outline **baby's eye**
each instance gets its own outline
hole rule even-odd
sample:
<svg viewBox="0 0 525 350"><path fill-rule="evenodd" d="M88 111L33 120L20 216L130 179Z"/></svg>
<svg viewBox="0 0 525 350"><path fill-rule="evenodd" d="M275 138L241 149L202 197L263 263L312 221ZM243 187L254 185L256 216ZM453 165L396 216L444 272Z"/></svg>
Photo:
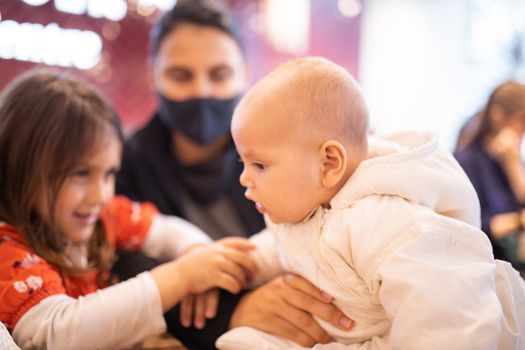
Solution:
<svg viewBox="0 0 525 350"><path fill-rule="evenodd" d="M259 170L263 170L265 169L265 165L261 163L255 162L254 162L251 164Z"/></svg>

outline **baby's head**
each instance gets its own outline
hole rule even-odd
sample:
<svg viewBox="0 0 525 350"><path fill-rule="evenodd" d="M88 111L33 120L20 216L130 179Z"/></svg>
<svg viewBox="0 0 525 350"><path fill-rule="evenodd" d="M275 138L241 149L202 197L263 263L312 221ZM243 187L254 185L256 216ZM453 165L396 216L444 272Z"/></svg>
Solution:
<svg viewBox="0 0 525 350"><path fill-rule="evenodd" d="M236 108L232 122L232 133L235 144L245 167L240 179L242 185L246 187L246 197L255 202L260 212L265 213L276 223L296 223L302 221L318 205L328 206L331 199L341 188L365 156L367 151L368 111L360 88L351 75L341 67L325 59L319 58L301 58L289 62L278 68L260 81L247 93Z"/></svg>

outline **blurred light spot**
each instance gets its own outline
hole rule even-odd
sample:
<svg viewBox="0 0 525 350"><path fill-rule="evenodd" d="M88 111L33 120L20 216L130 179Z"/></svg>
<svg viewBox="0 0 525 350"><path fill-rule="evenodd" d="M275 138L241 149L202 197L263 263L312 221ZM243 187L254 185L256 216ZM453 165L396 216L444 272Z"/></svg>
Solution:
<svg viewBox="0 0 525 350"><path fill-rule="evenodd" d="M99 83L106 83L110 81L113 76L113 72L110 66L108 65L104 65L104 67L101 71L95 78L95 80Z"/></svg>
<svg viewBox="0 0 525 350"><path fill-rule="evenodd" d="M124 0L54 0L55 8L59 11L79 15L87 13L91 17L99 18L103 17L113 21L118 21L123 19L127 13L127 2Z"/></svg>
<svg viewBox="0 0 525 350"><path fill-rule="evenodd" d="M113 41L114 40L119 36L121 31L121 27L119 23L115 22L108 22L103 26L102 30L102 34L105 39L109 41Z"/></svg>
<svg viewBox="0 0 525 350"><path fill-rule="evenodd" d="M354 17L360 14L362 9L362 8L361 4L359 0L338 0L338 9L343 16L350 18Z"/></svg>
<svg viewBox="0 0 525 350"><path fill-rule="evenodd" d="M63 12L75 14L79 15L85 13L87 8L87 0L54 0L54 5L57 10Z"/></svg>
<svg viewBox="0 0 525 350"><path fill-rule="evenodd" d="M127 2L124 0L89 0L88 2L87 11L88 15L97 18L101 18L103 17L113 21L120 21L126 16L127 12Z"/></svg>
<svg viewBox="0 0 525 350"><path fill-rule="evenodd" d="M309 44L310 16L310 4L309 0L265 0L263 3L263 16L264 30L267 38L273 47L280 52L298 55L303 54L308 50Z"/></svg>
<svg viewBox="0 0 525 350"><path fill-rule="evenodd" d="M137 13L142 16L148 16L152 14L156 11L157 8L156 7L151 5L149 6L145 6L139 3L138 7L137 8Z"/></svg>
<svg viewBox="0 0 525 350"><path fill-rule="evenodd" d="M48 0L21 0L25 3L32 6L40 6L50 1Z"/></svg>
<svg viewBox="0 0 525 350"><path fill-rule="evenodd" d="M138 0L138 2L139 6L148 8L149 7L154 6L156 7L162 11L166 11L170 9L176 4L177 0Z"/></svg>
<svg viewBox="0 0 525 350"><path fill-rule="evenodd" d="M79 69L88 69L95 66L99 62L102 46L102 42L99 36L95 33L91 31L84 31L76 29L65 29L60 27L55 23L51 23L45 26L40 24L28 23L20 23L10 20L0 22L0 58L41 63L48 65L71 67L75 67Z"/></svg>

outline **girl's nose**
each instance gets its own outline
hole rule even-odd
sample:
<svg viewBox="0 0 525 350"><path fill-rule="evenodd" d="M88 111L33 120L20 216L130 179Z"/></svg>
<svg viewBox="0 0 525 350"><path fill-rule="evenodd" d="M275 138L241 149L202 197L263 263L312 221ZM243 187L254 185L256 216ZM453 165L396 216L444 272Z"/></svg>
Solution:
<svg viewBox="0 0 525 350"><path fill-rule="evenodd" d="M95 182L90 188L90 192L88 196L88 201L89 199L90 204L97 205L104 205L113 197L114 193L114 182L107 179L102 179Z"/></svg>

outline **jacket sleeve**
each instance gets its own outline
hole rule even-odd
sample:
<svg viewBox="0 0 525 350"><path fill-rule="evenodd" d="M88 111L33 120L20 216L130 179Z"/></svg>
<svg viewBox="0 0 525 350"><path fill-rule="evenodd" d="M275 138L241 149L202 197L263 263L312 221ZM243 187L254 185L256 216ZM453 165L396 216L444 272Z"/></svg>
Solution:
<svg viewBox="0 0 525 350"><path fill-rule="evenodd" d="M185 220L174 216L157 215L154 219L143 245L142 244L141 251L148 256L154 258L164 261L175 259L187 250L190 246L198 244L208 244L212 242L212 239L196 226Z"/></svg>
<svg viewBox="0 0 525 350"><path fill-rule="evenodd" d="M152 226L153 221L159 214L157 208L151 203L144 203L134 202L123 196L115 196L101 214L101 218L105 225L107 235L111 243L115 245L119 249L135 251L139 250L142 246Z"/></svg>
<svg viewBox="0 0 525 350"><path fill-rule="evenodd" d="M278 246L275 233L271 230L271 226L266 226L269 227L254 235L250 238L250 242L254 244L256 248L251 254L251 255L255 262L257 267L257 273L250 287L257 287L267 282L283 273L283 270L279 262L278 250Z"/></svg>
<svg viewBox="0 0 525 350"><path fill-rule="evenodd" d="M31 308L20 320L13 330L13 338L23 348L74 349L115 349L131 345L151 335L162 333L166 328L162 315L160 296L157 287L148 272L134 278L80 298L74 299L64 294L60 294L49 297Z"/></svg>
<svg viewBox="0 0 525 350"><path fill-rule="evenodd" d="M389 348L416 349L494 349L498 348L503 318L503 312L496 290L494 276L496 268L488 240L480 231L471 226L452 219L435 220L421 219L406 229L405 235L413 237L388 253L375 271L370 282L370 288L378 293L380 301L392 323L387 338L377 339L348 349L358 348L367 349L381 348L380 344L387 344Z"/></svg>
<svg viewBox="0 0 525 350"><path fill-rule="evenodd" d="M14 342L10 334L2 322L0 322L0 349L9 350L20 350L20 349Z"/></svg>

